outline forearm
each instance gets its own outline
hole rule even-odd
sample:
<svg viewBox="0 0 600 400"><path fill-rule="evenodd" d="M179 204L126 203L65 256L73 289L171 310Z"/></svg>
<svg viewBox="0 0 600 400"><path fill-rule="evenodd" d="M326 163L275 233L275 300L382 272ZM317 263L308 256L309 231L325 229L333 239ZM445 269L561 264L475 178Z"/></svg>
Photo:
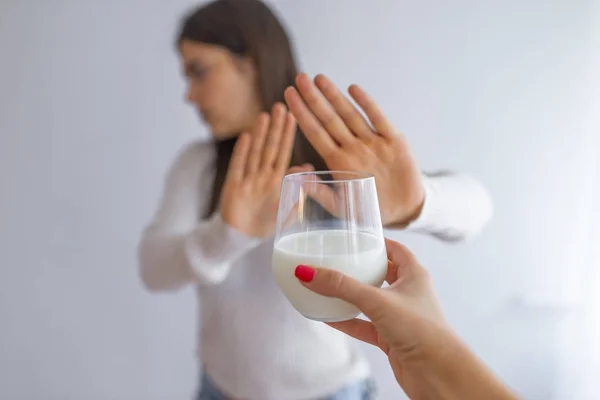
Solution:
<svg viewBox="0 0 600 400"><path fill-rule="evenodd" d="M197 278L185 252L185 235L167 235L154 232L146 232L138 248L138 260L140 277L145 287L151 291L174 291L188 284L195 282Z"/></svg>
<svg viewBox="0 0 600 400"><path fill-rule="evenodd" d="M417 367L415 376L422 381L423 399L456 400L514 400L518 398L463 342L452 333L443 332L436 334L435 343L429 350Z"/></svg>
<svg viewBox="0 0 600 400"><path fill-rule="evenodd" d="M406 227L407 230L429 234L445 241L459 241L477 235L490 220L493 214L493 206L491 198L485 187L477 180L469 176L461 174L448 173L428 176L423 175L423 182L425 193L425 199L418 216Z"/></svg>
<svg viewBox="0 0 600 400"><path fill-rule="evenodd" d="M217 284L225 280L229 273L233 262L260 243L259 239L247 237L225 224L218 213L206 221L200 222L192 231L181 233L173 233L164 228L150 228L144 236L139 248L140 273L143 281L150 290L173 290L190 283L211 284Z"/></svg>

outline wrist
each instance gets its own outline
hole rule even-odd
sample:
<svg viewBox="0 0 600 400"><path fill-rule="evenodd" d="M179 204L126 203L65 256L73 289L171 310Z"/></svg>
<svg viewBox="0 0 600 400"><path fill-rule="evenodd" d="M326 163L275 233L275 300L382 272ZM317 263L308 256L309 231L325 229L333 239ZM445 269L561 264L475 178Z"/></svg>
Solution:
<svg viewBox="0 0 600 400"><path fill-rule="evenodd" d="M220 214L223 221L231 230L236 232L239 234L251 239L258 240L264 239L272 235L275 229L275 223L274 221L269 225L260 224L241 216L237 214L229 214L226 210L221 210Z"/></svg>
<svg viewBox="0 0 600 400"><path fill-rule="evenodd" d="M423 190L422 189L419 197L420 201L416 202L416 206L412 206L412 211L408 213L408 214L401 223L403 226L407 226L419 218L423 210L423 209L425 202L425 195Z"/></svg>
<svg viewBox="0 0 600 400"><path fill-rule="evenodd" d="M237 233L239 235L252 239L259 239L259 236L251 229L248 230L249 226L242 224L237 223L235 218L230 218L227 214L221 213L221 217L224 223L230 231Z"/></svg>
<svg viewBox="0 0 600 400"><path fill-rule="evenodd" d="M392 221L384 225L392 226L396 228L405 228L420 217L424 207L426 195L425 194L425 190L421 189L418 193L413 199L409 199L406 203L411 205L407 207L402 207L402 209L397 212L395 217L390 220Z"/></svg>

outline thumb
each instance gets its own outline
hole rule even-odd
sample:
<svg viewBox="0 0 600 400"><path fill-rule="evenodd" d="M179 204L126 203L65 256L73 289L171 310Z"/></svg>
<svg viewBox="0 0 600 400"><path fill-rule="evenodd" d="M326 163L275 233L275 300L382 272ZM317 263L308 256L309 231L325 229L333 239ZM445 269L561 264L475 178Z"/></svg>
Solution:
<svg viewBox="0 0 600 400"><path fill-rule="evenodd" d="M360 282L335 270L324 268L315 268L302 265L296 266L295 275L305 287L316 293L329 297L338 298L354 305L363 313L372 320L385 308L386 299L381 289Z"/></svg>

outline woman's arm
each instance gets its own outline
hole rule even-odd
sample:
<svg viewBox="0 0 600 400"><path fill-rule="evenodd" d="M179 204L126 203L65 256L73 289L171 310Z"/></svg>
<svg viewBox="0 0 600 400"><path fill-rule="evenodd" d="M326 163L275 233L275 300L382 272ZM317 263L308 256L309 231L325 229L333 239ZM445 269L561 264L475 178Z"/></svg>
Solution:
<svg viewBox="0 0 600 400"><path fill-rule="evenodd" d="M214 149L209 145L196 144L187 148L177 160L167 180L162 202L152 224L146 229L139 247L140 272L145 285L152 290L172 290L191 282L214 284L222 282L229 274L232 263L275 232L277 205L279 201L282 181L290 162L296 128L295 120L282 103L275 103L271 114L261 113L251 133L242 133L236 142L221 191L221 207L209 220L200 222L200 213L206 202L201 200L209 196L213 179Z"/></svg>
<svg viewBox="0 0 600 400"><path fill-rule="evenodd" d="M214 151L210 144L192 143L180 154L167 177L160 205L150 225L145 229L138 247L139 268L142 281L149 290L158 291L174 290L190 283L217 284L223 281L229 273L232 262L257 245L261 240L248 237L232 228L223 221L219 212L215 213L209 220L200 221L200 214L210 194L213 173Z"/></svg>
<svg viewBox="0 0 600 400"><path fill-rule="evenodd" d="M421 382L425 398L445 400L477 400L481 399L494 400L517 400L518 398L506 384L494 374L492 370L486 365L455 335L448 331L444 332L440 329L433 339L432 346L424 351L424 355L419 362L413 363L414 369L414 376Z"/></svg>
<svg viewBox="0 0 600 400"><path fill-rule="evenodd" d="M396 242L385 240L389 263L386 279L390 286L384 288L375 287L358 281L335 270L298 266L294 274L307 288L323 295L340 299L355 305L370 321L355 319L341 322L329 323L330 326L366 343L379 347L387 356L397 381L410 399L469 400L514 400L518 397L461 341L448 324L439 303L429 274L408 249Z"/></svg>
<svg viewBox="0 0 600 400"><path fill-rule="evenodd" d="M148 289L153 291L174 290L189 283L217 284L225 280L229 273L233 262L248 251L255 247L260 241L246 236L227 225L221 218L220 213L216 212L210 220L199 222L191 231L181 232L164 230L164 226L154 226L145 231L139 247L140 274L143 282Z"/></svg>
<svg viewBox="0 0 600 400"><path fill-rule="evenodd" d="M419 232L429 234L439 239L449 242L461 241L477 235L491 219L493 215L493 205L492 200L486 188L477 180L465 174L446 172L431 174L424 174L423 181L425 199L419 216L405 228L409 231ZM388 227L393 229L401 227L392 225Z"/></svg>
<svg viewBox="0 0 600 400"><path fill-rule="evenodd" d="M367 171L375 176L382 218L385 225L390 228L405 229L427 233L446 241L458 241L478 233L492 216L492 203L486 190L479 182L465 175L442 173L424 177L413 158L405 138L384 115L382 111L364 91L354 84L349 89L349 94L366 114L368 122L352 103L324 76L317 76L314 81L302 73L297 79L297 89L290 87L285 92L286 100L303 133L311 144L323 158L328 168L332 170L344 170Z"/></svg>
<svg viewBox="0 0 600 400"><path fill-rule="evenodd" d="M349 88L349 94L363 111L367 119L356 108L326 77L319 75L312 81L305 73L297 77L297 88L289 87L285 93L286 100L303 133L331 170L367 171L375 176L382 220L386 227L424 232L447 241L457 241L476 234L485 225L492 215L492 203L486 190L479 182L465 175L442 173L423 177L404 137L384 115L381 109L360 87L353 85Z"/></svg>

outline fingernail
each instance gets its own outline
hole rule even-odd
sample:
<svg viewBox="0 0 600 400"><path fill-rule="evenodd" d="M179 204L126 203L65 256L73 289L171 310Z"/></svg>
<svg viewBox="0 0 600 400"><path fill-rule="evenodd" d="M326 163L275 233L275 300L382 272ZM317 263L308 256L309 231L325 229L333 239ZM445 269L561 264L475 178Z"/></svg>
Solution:
<svg viewBox="0 0 600 400"><path fill-rule="evenodd" d="M295 276L301 281L306 282L310 282L313 280L315 273L315 269L311 267L302 265L298 265L295 270Z"/></svg>

